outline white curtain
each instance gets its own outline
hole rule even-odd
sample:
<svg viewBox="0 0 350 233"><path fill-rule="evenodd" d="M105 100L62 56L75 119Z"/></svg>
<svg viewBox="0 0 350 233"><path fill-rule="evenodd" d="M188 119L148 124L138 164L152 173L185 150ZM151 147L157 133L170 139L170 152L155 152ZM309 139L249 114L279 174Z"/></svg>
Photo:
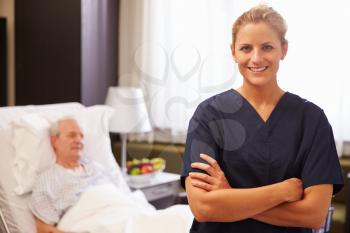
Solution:
<svg viewBox="0 0 350 233"><path fill-rule="evenodd" d="M189 119L199 102L210 96L241 84L242 80L232 60L230 52L231 34L231 25L242 12L262 1L244 0L121 0L121 15L119 80L121 85L130 86L141 86L146 94L152 123L158 133L152 135L150 139L174 141L183 141ZM303 2L290 0L276 1L264 1L280 12L285 18L289 27L287 38L289 42L289 52L282 64L278 75L280 84L286 90L297 94L319 105L325 112L332 125L338 145L342 145L343 140L350 141L350 122L345 120L350 118L350 84L347 64L350 51L350 30L347 24L350 20L348 13L350 8L347 0L325 1L309 1Z"/></svg>
<svg viewBox="0 0 350 233"><path fill-rule="evenodd" d="M296 93L320 106L325 112L332 126L336 141L339 156L342 154L342 146L344 141L350 141L350 122L346 119L350 119L350 74L346 71L349 64L348 54L350 54L350 29L348 25L350 18L349 12L350 8L350 2L345 0L338 0L334 1L306 1L299 5L296 1L286 1L289 3L280 4L275 7L281 10L287 21L289 26L288 38L289 42L289 52L279 73L280 83L285 89Z"/></svg>
<svg viewBox="0 0 350 233"><path fill-rule="evenodd" d="M121 27L120 61L120 85L126 86L135 85L141 86L146 93L151 121L155 131L152 138L156 140L176 142L184 142L189 120L198 104L203 100L208 97L233 87L236 75L236 70L232 60L230 49L232 14L228 9L234 8L230 1L176 0L132 1L134 0L121 1ZM129 37L123 37L123 28L127 31ZM127 8L131 12L125 14ZM136 32L131 35L130 30Z"/></svg>

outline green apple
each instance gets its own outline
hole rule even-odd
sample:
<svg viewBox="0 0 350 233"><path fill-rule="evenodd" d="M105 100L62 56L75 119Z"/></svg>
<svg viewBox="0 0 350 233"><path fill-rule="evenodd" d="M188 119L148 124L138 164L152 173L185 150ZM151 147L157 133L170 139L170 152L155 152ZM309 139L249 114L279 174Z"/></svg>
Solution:
<svg viewBox="0 0 350 233"><path fill-rule="evenodd" d="M141 172L140 168L136 167L132 168L130 171L130 175L135 176L136 175L140 175L141 173Z"/></svg>

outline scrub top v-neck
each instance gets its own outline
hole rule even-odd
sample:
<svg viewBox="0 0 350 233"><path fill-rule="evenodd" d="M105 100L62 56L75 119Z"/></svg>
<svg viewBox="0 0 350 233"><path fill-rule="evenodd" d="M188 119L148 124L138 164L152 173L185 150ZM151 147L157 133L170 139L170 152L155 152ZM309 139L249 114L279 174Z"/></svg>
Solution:
<svg viewBox="0 0 350 233"><path fill-rule="evenodd" d="M199 171L191 168L190 164L199 161L204 162L199 158L200 153L208 154L218 161L232 188L251 188L276 183L294 177L300 178L303 182L304 188L319 184L333 184L335 194L341 189L343 182L340 165L336 151L332 129L323 111L314 104L288 92L284 93L265 122L248 101L236 91L231 89L206 100L199 105L190 121L186 143L181 181L184 187L184 181L190 171ZM211 222L198 223L195 219L190 232L224 232L236 233L247 232L251 233L260 232L312 232L308 229L291 227L287 228L267 224L250 219L229 223Z"/></svg>

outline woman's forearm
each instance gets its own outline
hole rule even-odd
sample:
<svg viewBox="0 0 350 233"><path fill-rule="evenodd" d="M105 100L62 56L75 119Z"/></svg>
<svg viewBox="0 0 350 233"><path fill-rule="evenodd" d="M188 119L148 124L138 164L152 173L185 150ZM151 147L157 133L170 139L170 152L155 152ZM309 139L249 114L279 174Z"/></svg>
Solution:
<svg viewBox="0 0 350 233"><path fill-rule="evenodd" d="M332 185L326 184L324 185L319 185L310 187L305 190L305 194L302 200L291 203L285 203L273 208L266 211L252 218L256 219L256 220L271 224L280 226L301 227L313 228L317 229L321 227L324 222L331 199L332 191Z"/></svg>
<svg viewBox="0 0 350 233"><path fill-rule="evenodd" d="M227 222L238 221L255 216L284 202L299 200L301 198L302 190L302 185L300 180L296 179L290 179L286 181L262 187L245 189L224 189L208 192L201 189L197 188L191 184L191 179L189 176L186 180L186 190L188 194L189 202L191 208L194 215L198 221L206 221Z"/></svg>

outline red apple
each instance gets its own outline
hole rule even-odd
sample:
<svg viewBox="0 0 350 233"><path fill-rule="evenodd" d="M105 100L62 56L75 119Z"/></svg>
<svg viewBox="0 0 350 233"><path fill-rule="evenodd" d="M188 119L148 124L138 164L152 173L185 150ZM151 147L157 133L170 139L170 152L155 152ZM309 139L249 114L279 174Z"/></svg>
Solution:
<svg viewBox="0 0 350 233"><path fill-rule="evenodd" d="M140 169L142 174L147 174L153 172L153 168L152 164L148 163L144 163L146 164L142 164Z"/></svg>

